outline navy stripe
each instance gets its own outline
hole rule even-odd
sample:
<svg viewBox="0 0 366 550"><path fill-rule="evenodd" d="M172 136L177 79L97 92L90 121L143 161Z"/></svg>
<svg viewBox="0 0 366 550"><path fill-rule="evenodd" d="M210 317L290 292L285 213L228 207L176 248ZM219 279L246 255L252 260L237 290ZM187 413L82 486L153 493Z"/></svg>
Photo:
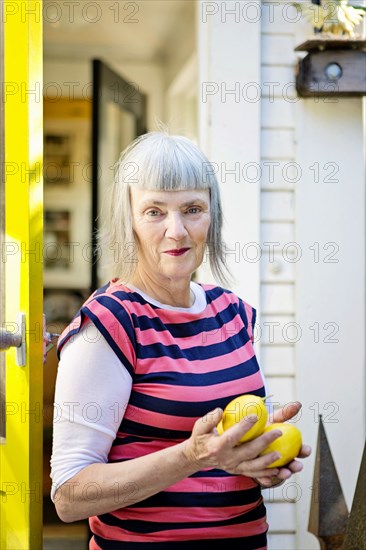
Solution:
<svg viewBox="0 0 366 550"><path fill-rule="evenodd" d="M111 285L110 281L103 286L96 290L95 291L92 295L93 298L101 294L104 294L108 289Z"/></svg>
<svg viewBox="0 0 366 550"><path fill-rule="evenodd" d="M232 525L237 525L243 523L243 530L245 530L245 523L257 520L266 516L266 511L263 502L262 504L251 510L233 518L220 521L203 521L181 522L154 522L143 520L124 520L116 517L111 514L106 514L98 516L100 521L110 526L116 526L126 530L141 534L146 533L154 533L169 530L180 529L178 530L189 529L210 528L227 526Z"/></svg>
<svg viewBox="0 0 366 550"><path fill-rule="evenodd" d="M157 332L162 332L168 330L174 338L185 338L206 332L223 330L226 324L232 321L239 314L239 310L236 304L230 304L226 308L215 315L199 319L184 322L174 323L163 323L159 317L150 317L146 315L138 315L132 312L131 317L135 327L138 327L142 331L153 329ZM242 322L244 321L238 318L238 322Z"/></svg>
<svg viewBox="0 0 366 550"><path fill-rule="evenodd" d="M245 376L249 376L255 374L260 369L256 358L254 355L252 358L243 363L222 370L205 373L191 373L169 372L164 371L144 374L135 374L134 381L137 390L139 383L163 383L167 385L188 386L196 387L201 386L205 387L229 381L242 379Z"/></svg>
<svg viewBox="0 0 366 550"><path fill-rule="evenodd" d="M230 290L222 288L223 287L214 287L211 289L207 289L206 291L206 295L207 303L211 303L212 302L223 295L224 294L229 294L227 295L233 294Z"/></svg>
<svg viewBox="0 0 366 550"><path fill-rule="evenodd" d="M255 323L256 325L256 318L257 314L256 309L252 308L252 323L251 321L252 327L252 331L254 337Z"/></svg>
<svg viewBox="0 0 366 550"><path fill-rule="evenodd" d="M240 315L243 320L246 327L248 327L248 320L247 315L244 304L242 300L240 300L239 303L239 309Z"/></svg>
<svg viewBox="0 0 366 550"><path fill-rule="evenodd" d="M159 343L151 344L144 346L140 344L137 347L138 359L144 359L157 358L166 356L174 359L181 358L186 358L191 361L195 360L216 358L219 360L220 356L226 355L235 349L238 349L244 346L249 340L249 336L245 326L236 334L221 342L205 346L196 346L186 349L182 349L175 344L173 345L166 345Z"/></svg>
<svg viewBox="0 0 366 550"><path fill-rule="evenodd" d="M217 407L222 407L227 402L227 398L220 398L207 401L190 402L187 408L187 401L177 401L158 398L132 391L129 401L129 404L137 407L146 411L150 411L173 416L181 417L198 418Z"/></svg>
<svg viewBox="0 0 366 550"><path fill-rule="evenodd" d="M222 470L214 468L213 469L201 471L191 474L189 477L193 478L198 477L237 477L241 478L243 476L238 476L234 474L231 474L223 470Z"/></svg>
<svg viewBox="0 0 366 550"><path fill-rule="evenodd" d="M181 440L189 438L191 434L191 431L170 430L142 424L124 418L120 426L120 430L124 433L128 433L139 436L144 436L151 439L170 439ZM114 441L112 445L114 447Z"/></svg>
<svg viewBox="0 0 366 550"><path fill-rule="evenodd" d="M131 319L125 308L118 302L113 298L109 296L101 296L95 300L112 313L118 323L122 325L129 338L131 342L135 347L136 344L136 339L134 327Z"/></svg>
<svg viewBox="0 0 366 550"><path fill-rule="evenodd" d="M246 505L260 500L261 494L259 486L250 489L225 492L225 479L215 484L213 482L202 483L202 492L179 492L163 491L131 506L126 508L138 508L163 507L187 507L214 508ZM216 484L217 490L213 491ZM217 523L222 524L219 520ZM261 513L258 517L262 517ZM205 524L212 522L204 522Z"/></svg>
<svg viewBox="0 0 366 550"><path fill-rule="evenodd" d="M190 402L187 408L187 401L177 401L173 399L165 399L152 396L132 390L129 401L129 404L137 407L146 411L150 411L174 416L196 418L204 415L211 411L216 407L225 408L228 403L235 397L244 393L244 391L240 391L240 384L236 389L237 391L232 395L204 401ZM265 397L263 387L256 391L254 389L253 392L261 397Z"/></svg>
<svg viewBox="0 0 366 550"><path fill-rule="evenodd" d="M125 355L118 346L115 341L112 335L108 331L105 326L94 313L93 313L85 306L86 314L95 325L104 337L112 349L128 371L132 378L134 374L134 366L130 362Z"/></svg>
<svg viewBox="0 0 366 550"><path fill-rule="evenodd" d="M59 361L60 359L60 353L62 350L63 346L71 337L79 332L80 328L76 328L68 332L62 340L58 341L57 345L56 354Z"/></svg>
<svg viewBox="0 0 366 550"><path fill-rule="evenodd" d="M266 547L267 541L266 533L242 538L209 539L191 540L175 542L170 541L166 542L122 542L107 540L95 535L94 536L95 541L102 550L191 550L203 550L205 541L210 550L258 550ZM242 530L245 531L245 525Z"/></svg>
<svg viewBox="0 0 366 550"><path fill-rule="evenodd" d="M132 291L116 290L111 293L111 294L119 299L119 300L124 301L128 301L134 303L138 303L142 305L148 305L152 306L152 304L151 304L144 299L141 295Z"/></svg>

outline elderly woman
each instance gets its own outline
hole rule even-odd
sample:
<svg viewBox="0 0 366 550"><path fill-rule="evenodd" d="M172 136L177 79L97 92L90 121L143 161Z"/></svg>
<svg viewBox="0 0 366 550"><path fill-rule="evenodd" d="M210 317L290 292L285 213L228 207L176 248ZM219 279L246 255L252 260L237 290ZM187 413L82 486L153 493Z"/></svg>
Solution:
<svg viewBox="0 0 366 550"><path fill-rule="evenodd" d="M184 137L152 132L135 140L120 157L111 197L109 243L115 253L114 278L91 295L59 339L58 350L60 360L56 387L53 453L51 461L53 486L51 495L60 518L67 523L89 517L92 534L90 549L144 548L193 549L208 540L211 548L266 549L267 522L260 488L276 485L302 469L301 461L295 460L282 469L268 467L280 454L272 452L258 456L282 432L275 430L238 446L237 441L256 423L257 417L247 417L220 435L215 428L222 417L222 409L236 396L247 393L265 396L264 382L253 348L254 309L233 293L221 287L193 282L192 275L202 263L207 247L212 271L221 282L225 280L225 261L221 238L222 215L218 184L207 159L194 144ZM285 421L297 414L301 404L275 412L273 421ZM299 456L306 457L311 450L304 446Z"/></svg>

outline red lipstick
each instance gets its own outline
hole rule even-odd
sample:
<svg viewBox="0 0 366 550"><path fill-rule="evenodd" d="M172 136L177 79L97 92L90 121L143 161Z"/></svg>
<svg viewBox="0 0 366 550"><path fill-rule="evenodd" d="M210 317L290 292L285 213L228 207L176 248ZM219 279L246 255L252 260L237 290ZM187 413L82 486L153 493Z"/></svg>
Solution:
<svg viewBox="0 0 366 550"><path fill-rule="evenodd" d="M188 252L189 248L182 248L178 249L174 249L165 251L165 253L174 256L178 256L183 255L187 250Z"/></svg>

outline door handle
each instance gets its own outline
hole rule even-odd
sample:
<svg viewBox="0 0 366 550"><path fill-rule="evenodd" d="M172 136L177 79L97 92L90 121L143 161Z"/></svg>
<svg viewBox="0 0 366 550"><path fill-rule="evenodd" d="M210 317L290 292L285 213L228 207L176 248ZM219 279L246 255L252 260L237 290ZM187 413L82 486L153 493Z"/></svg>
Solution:
<svg viewBox="0 0 366 550"><path fill-rule="evenodd" d="M4 328L0 328L0 351L6 351L12 347L16 347L16 364L19 366L25 366L26 362L26 317L24 312L20 312L17 316L16 326L17 330L13 332L8 331Z"/></svg>
<svg viewBox="0 0 366 550"><path fill-rule="evenodd" d="M19 366L25 366L26 362L26 316L24 312L22 312L17 315L17 321L15 325L16 329L14 332L9 331L3 328L0 328L0 351L6 351L12 347L16 347L16 364ZM52 333L46 331L46 320L44 314L43 319L43 362L45 363L47 354L54 346L53 340L54 340L60 336L60 334Z"/></svg>

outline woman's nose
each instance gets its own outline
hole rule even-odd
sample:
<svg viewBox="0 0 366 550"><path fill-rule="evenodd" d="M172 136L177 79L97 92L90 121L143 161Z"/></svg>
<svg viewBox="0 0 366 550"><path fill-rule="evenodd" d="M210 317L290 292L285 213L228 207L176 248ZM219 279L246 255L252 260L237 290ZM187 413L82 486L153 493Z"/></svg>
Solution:
<svg viewBox="0 0 366 550"><path fill-rule="evenodd" d="M180 240L187 235L187 231L184 222L180 213L173 213L167 216L166 237L176 240Z"/></svg>

